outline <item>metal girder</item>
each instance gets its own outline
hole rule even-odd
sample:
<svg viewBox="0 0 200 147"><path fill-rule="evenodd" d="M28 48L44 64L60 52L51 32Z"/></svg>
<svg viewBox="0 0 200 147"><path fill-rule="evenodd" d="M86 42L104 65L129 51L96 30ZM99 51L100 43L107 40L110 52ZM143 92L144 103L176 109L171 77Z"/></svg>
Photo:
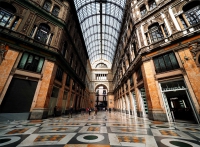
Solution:
<svg viewBox="0 0 200 147"><path fill-rule="evenodd" d="M111 46L105 45L102 46L107 47L112 49L112 51L114 51ZM89 48L94 48L101 45L98 45L100 44L96 45ZM89 53L89 50L88 51Z"/></svg>
<svg viewBox="0 0 200 147"><path fill-rule="evenodd" d="M93 14L91 15L86 17L82 20L81 20L80 24L84 23L83 22L91 17L96 17L97 15L101 15L99 14ZM118 18L113 16L114 15L106 14L102 14L104 13L100 14L103 15L114 18L115 19L120 23L122 23Z"/></svg>
<svg viewBox="0 0 200 147"><path fill-rule="evenodd" d="M102 39L102 43L104 41L106 41L110 43L114 46L116 45L111 41L106 39ZM89 47L90 44L98 41L101 41L101 39L98 39L94 40L94 41L89 43L86 47Z"/></svg>
<svg viewBox="0 0 200 147"><path fill-rule="evenodd" d="M94 1L86 3L78 8L77 7L77 12L78 12L84 7L92 3L95 3L97 1ZM122 7L119 5L115 3L110 1L106 1L106 3L109 3L114 5L118 7L119 7L119 10L120 8L123 12L123 7Z"/></svg>
<svg viewBox="0 0 200 147"><path fill-rule="evenodd" d="M91 37L95 35L99 34L101 33L98 32L91 34L88 36L87 37L85 40L85 42ZM117 37L116 39L115 36L106 32L102 32L102 34L105 34L112 37L113 38L117 41Z"/></svg>
<svg viewBox="0 0 200 147"><path fill-rule="evenodd" d="M98 26L100 26L100 24L96 24L89 26L89 27L84 30L83 31L83 35L88 29ZM116 31L118 34L119 32L117 29L110 25L106 24L101 24L104 26L110 27Z"/></svg>
<svg viewBox="0 0 200 147"><path fill-rule="evenodd" d="M100 50L98 49L96 49L92 52L88 52L89 57L94 51L95 51L95 52ZM112 55L114 55L114 52L112 52L108 50L104 51L107 52Z"/></svg>

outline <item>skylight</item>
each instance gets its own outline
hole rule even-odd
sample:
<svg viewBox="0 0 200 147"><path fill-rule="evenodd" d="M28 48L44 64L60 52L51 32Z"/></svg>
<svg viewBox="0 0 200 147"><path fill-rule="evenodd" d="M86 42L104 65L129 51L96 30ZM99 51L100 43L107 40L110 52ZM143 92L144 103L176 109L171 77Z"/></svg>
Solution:
<svg viewBox="0 0 200 147"><path fill-rule="evenodd" d="M112 64L119 36L121 26L122 22L123 12L126 1L127 0L74 0L74 3L76 8L84 38L87 50L91 64L96 61L99 60L106 60L110 62Z"/></svg>

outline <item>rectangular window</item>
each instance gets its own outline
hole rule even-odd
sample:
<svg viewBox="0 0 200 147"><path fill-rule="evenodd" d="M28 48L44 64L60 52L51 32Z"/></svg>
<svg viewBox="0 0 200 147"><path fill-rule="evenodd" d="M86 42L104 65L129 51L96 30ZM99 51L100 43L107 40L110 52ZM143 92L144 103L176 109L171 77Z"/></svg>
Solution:
<svg viewBox="0 0 200 147"><path fill-rule="evenodd" d="M70 86L70 76L68 75L66 80L66 84L64 85L69 86Z"/></svg>
<svg viewBox="0 0 200 147"><path fill-rule="evenodd" d="M155 0L151 0L148 2L149 8L149 10L153 10L156 6L156 4Z"/></svg>
<svg viewBox="0 0 200 147"><path fill-rule="evenodd" d="M155 67L156 73L159 73L168 71L176 69L180 68L179 67L179 66L174 53L172 52L165 54L158 57L156 57L153 59Z"/></svg>
<svg viewBox="0 0 200 147"><path fill-rule="evenodd" d="M187 18L187 19L191 25L194 25L200 22L200 6L197 6L193 8L186 12L185 14Z"/></svg>
<svg viewBox="0 0 200 147"><path fill-rule="evenodd" d="M141 16L144 16L147 12L145 5L141 7L140 10Z"/></svg>
<svg viewBox="0 0 200 147"><path fill-rule="evenodd" d="M63 71L60 67L57 68L56 77L55 76L56 80L60 81L61 82L62 81Z"/></svg>
<svg viewBox="0 0 200 147"><path fill-rule="evenodd" d="M137 72L137 81L141 81L143 78L141 68L139 68Z"/></svg>
<svg viewBox="0 0 200 147"><path fill-rule="evenodd" d="M30 71L39 73L43 70L42 69L44 62L45 59L42 57L32 54L25 52L22 56L20 61L18 65L18 68L21 69Z"/></svg>

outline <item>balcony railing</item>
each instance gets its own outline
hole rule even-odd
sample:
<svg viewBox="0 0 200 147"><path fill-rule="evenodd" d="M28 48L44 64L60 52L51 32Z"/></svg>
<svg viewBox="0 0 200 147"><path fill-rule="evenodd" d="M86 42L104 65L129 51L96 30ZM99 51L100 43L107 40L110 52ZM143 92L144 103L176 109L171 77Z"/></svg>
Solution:
<svg viewBox="0 0 200 147"><path fill-rule="evenodd" d="M50 50L55 52L60 53L59 49L46 44L40 42L36 40L21 33L17 32L14 31L5 27L0 26L0 33L4 35L4 36L8 36L16 39L16 40L29 43L35 46Z"/></svg>

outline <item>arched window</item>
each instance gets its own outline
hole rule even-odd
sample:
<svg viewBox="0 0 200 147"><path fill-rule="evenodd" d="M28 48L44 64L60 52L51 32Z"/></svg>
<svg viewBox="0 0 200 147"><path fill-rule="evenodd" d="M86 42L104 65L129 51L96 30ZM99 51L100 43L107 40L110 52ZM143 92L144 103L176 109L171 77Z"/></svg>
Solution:
<svg viewBox="0 0 200 147"><path fill-rule="evenodd" d="M150 26L149 26L148 30L149 30L150 37L152 42L155 42L163 39L163 34L160 27L158 23L156 23L154 24Z"/></svg>
<svg viewBox="0 0 200 147"><path fill-rule="evenodd" d="M150 10L152 10L157 6L155 0L150 0L148 1L149 9Z"/></svg>
<svg viewBox="0 0 200 147"><path fill-rule="evenodd" d="M46 24L42 24L44 23L40 24L40 26L39 26L35 36L34 39L40 42L45 43L46 43L50 32L50 27Z"/></svg>
<svg viewBox="0 0 200 147"><path fill-rule="evenodd" d="M185 12L185 15L187 19L190 24L190 25L194 25L200 22L200 1L195 0L193 1L192 1L187 4L183 7L183 11Z"/></svg>
<svg viewBox="0 0 200 147"><path fill-rule="evenodd" d="M108 68L106 64L102 63L100 63L96 65L96 68Z"/></svg>
<svg viewBox="0 0 200 147"><path fill-rule="evenodd" d="M144 4L140 9L141 16L144 16L147 12L146 6Z"/></svg>
<svg viewBox="0 0 200 147"><path fill-rule="evenodd" d="M54 6L53 11L52 9L52 13L54 16L58 16L60 9L58 6Z"/></svg>
<svg viewBox="0 0 200 147"><path fill-rule="evenodd" d="M46 0L44 3L43 8L48 11L52 10L51 9L52 4L51 1Z"/></svg>
<svg viewBox="0 0 200 147"><path fill-rule="evenodd" d="M0 2L0 26L13 27L10 25L13 25L12 21L14 18L14 14L16 11L15 7L8 3L4 2Z"/></svg>

